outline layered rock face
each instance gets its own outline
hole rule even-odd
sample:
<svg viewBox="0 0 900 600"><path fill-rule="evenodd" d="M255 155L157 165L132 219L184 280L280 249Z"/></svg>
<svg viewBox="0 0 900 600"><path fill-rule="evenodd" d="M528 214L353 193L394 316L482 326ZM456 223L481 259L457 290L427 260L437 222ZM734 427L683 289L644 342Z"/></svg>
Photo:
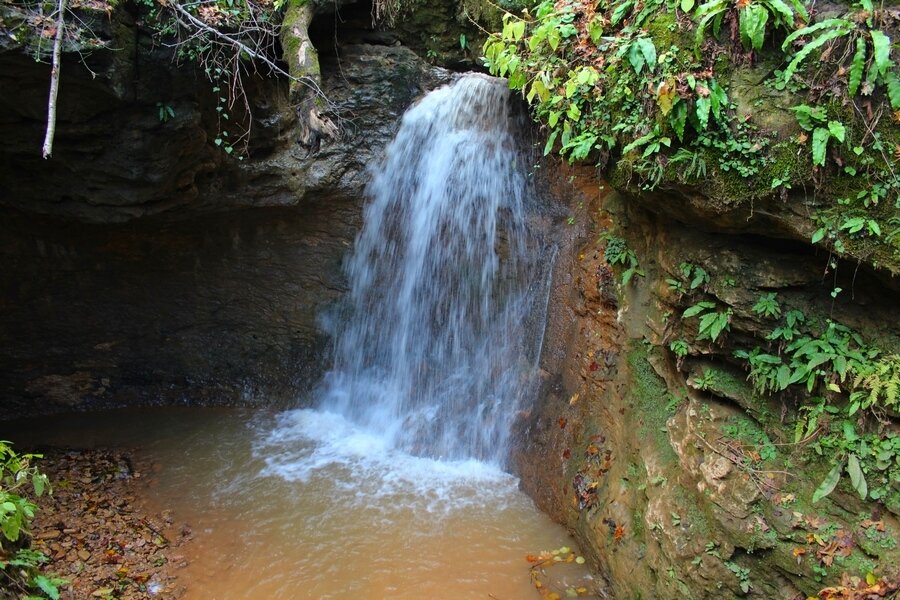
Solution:
<svg viewBox="0 0 900 600"><path fill-rule="evenodd" d="M239 161L213 142L219 133L212 86L200 70L173 65L171 52L153 46L151 38L125 11L117 11L103 29L115 51L95 52L83 66L74 55L65 55L55 149L51 160L40 159L49 68L14 50L0 53L0 130L4 138L0 174L5 189L0 204L4 268L0 296L1 365L5 415L140 403L268 404L297 401L315 383L325 364L327 336L318 320L346 289L341 263L359 227L368 164L378 160L405 109L425 91L448 79L448 72L432 68L405 47L367 44L358 35L336 48L333 36L321 42L322 88L340 118L341 137L314 151L297 143L296 115L288 100L287 82L276 78L249 78L247 88L252 118L248 157ZM166 106L175 116L160 117ZM248 118L236 108L234 118Z"/></svg>
<svg viewBox="0 0 900 600"><path fill-rule="evenodd" d="M895 282L890 273L869 264L843 262L800 241L789 221L796 207L775 203L753 215L750 207L736 208L726 218L714 205L680 193L632 195L614 191L590 170L570 171L582 193L571 200L580 241L556 269L544 361L546 377L543 401L521 422L522 450L515 460L525 488L548 513L573 529L585 552L593 555L617 598L790 598L811 596L843 575L896 578L898 531L896 492L879 502L862 502L847 478L826 498L812 504L813 492L831 469L831 456L817 457L806 440L795 444L795 398L772 398L755 391L735 351L758 347L792 309L824 328L829 320L845 325L888 351L899 346ZM728 330L715 341L698 341L698 319L683 318L684 311L704 300L730 315ZM643 275L623 286L622 268L609 264L606 248L618 238L634 251ZM777 293L783 318L762 315L753 308L763 294ZM670 344L679 339L691 340L685 356L678 356ZM706 273L692 290L698 266Z"/></svg>

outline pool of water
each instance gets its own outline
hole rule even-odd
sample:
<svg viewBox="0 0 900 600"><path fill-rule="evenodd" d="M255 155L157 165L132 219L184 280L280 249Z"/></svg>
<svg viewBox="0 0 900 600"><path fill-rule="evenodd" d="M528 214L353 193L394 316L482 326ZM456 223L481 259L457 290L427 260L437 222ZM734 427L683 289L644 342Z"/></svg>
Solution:
<svg viewBox="0 0 900 600"><path fill-rule="evenodd" d="M132 449L143 464L154 465L144 476L150 505L172 509L178 522L190 523L195 539L183 549L190 566L180 572L180 583L188 587L187 599L456 599L481 598L502 600L540 598L532 583L526 555L574 544L564 529L550 521L518 488L516 479L495 467L476 461L447 462L414 457L388 447L380 436L360 430L337 415L308 409L280 413L223 409L157 409L70 416L0 426L0 434L20 446L119 447ZM588 568L573 563L553 567L553 584L563 598L567 587L591 586Z"/></svg>

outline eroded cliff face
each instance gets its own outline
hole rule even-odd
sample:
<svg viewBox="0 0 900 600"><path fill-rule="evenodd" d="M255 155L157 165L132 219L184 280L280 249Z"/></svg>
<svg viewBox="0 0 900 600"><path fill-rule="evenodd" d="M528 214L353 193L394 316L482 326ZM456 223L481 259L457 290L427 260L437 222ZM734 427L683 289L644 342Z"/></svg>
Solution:
<svg viewBox="0 0 900 600"><path fill-rule="evenodd" d="M613 191L589 171L572 172L582 193L573 200L581 240L556 269L544 364L547 376L541 404L522 421L523 450L515 459L524 487L544 510L573 529L584 551L596 559L616 598L792 598L814 596L825 586L839 584L843 574L864 579L869 572L896 580L898 526L896 492L879 503L861 501L846 480L829 496L813 505L812 494L830 469L832 456L817 457L808 440L794 444L795 400L760 395L747 380L745 366L733 352L761 345L778 323L752 309L762 294L776 293L783 312L798 311L823 324L830 319L846 325L885 348L898 348L897 309L891 276L865 265L843 263L783 234L787 228L761 225L748 214L723 220L713 206L695 202L692 210L679 210L679 197L629 196ZM730 313L729 328L717 341L698 340L697 319L683 318L685 309L705 300ZM610 265L606 248L618 238L634 251L642 273L623 286L621 267ZM673 352L672 341L691 340L685 357ZM698 266L707 274L692 289ZM760 217L771 220L780 214L769 210ZM791 206L774 207L789 215ZM831 296L837 286L845 295Z"/></svg>
<svg viewBox="0 0 900 600"><path fill-rule="evenodd" d="M4 137L0 174L5 189L0 202L0 252L5 263L0 282L0 383L5 418L18 414L108 406L169 403L262 404L296 402L316 382L325 365L328 338L319 319L347 287L340 265L359 228L368 166L379 159L406 108L424 92L448 80L450 73L429 65L405 46L370 44L364 34L328 28L329 36L319 35L322 89L336 109L341 136L314 149L298 143L297 115L288 98L287 82L274 77L247 80L252 117L248 156L239 161L213 142L219 133L211 84L201 71L173 64L170 51L158 46L126 10L118 10L101 26L115 51L94 52L83 66L73 54L64 58L55 149L51 160L40 159L49 68L14 49L0 53L0 133ZM160 118L160 106L171 107L174 117ZM236 108L232 118L249 118ZM321 15L331 25L334 15Z"/></svg>

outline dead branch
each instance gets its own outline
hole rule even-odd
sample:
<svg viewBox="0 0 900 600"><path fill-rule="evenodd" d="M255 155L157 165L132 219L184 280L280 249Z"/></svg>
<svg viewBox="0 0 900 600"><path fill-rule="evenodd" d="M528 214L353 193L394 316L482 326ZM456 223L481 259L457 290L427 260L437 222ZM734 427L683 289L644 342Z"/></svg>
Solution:
<svg viewBox="0 0 900 600"><path fill-rule="evenodd" d="M42 151L42 155L45 160L51 156L56 126L57 106L57 101L61 64L61 51L64 34L64 28L65 0L58 0L57 13L57 28L54 42L52 60L50 88L48 102L47 125Z"/></svg>

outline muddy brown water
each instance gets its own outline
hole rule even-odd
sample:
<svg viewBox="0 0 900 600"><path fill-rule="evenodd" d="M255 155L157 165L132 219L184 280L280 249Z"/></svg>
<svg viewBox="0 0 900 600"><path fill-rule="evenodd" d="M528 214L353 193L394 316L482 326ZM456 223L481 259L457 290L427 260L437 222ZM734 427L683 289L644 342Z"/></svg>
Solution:
<svg viewBox="0 0 900 600"><path fill-rule="evenodd" d="M36 421L0 424L0 434L19 446L112 447L130 449L143 465L153 466L142 474L147 502L154 508L172 509L177 523L190 523L195 538L181 550L189 565L179 572L179 583L187 588L187 599L463 599L467 598L526 599L539 597L532 584L526 554L575 545L563 528L549 520L517 487L516 479L494 467L474 461L448 462L413 457L385 447L377 437L357 430L339 416L308 410L278 414L229 409L153 409L46 418ZM562 598L566 588L590 584L588 568L573 563L554 567L552 575Z"/></svg>

